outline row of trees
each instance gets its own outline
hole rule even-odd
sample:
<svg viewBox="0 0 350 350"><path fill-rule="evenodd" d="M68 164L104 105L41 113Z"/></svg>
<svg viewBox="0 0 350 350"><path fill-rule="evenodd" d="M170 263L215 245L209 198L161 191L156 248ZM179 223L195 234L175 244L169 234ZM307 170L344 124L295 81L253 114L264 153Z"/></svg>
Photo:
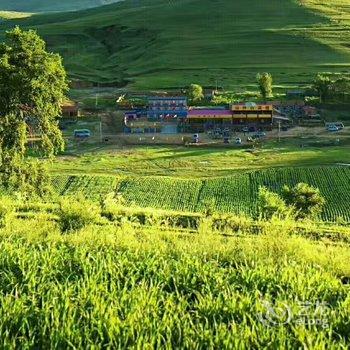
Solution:
<svg viewBox="0 0 350 350"><path fill-rule="evenodd" d="M258 73L256 77L257 82L261 96L264 100L273 97L273 78L271 74L269 73ZM187 91L187 95L189 99L192 103L197 103L203 100L204 96L203 87L198 84L191 84L188 89Z"/></svg>
<svg viewBox="0 0 350 350"><path fill-rule="evenodd" d="M321 103L332 101L346 102L350 101L350 78L344 77L333 79L330 76L322 74L318 74L312 84L310 93L318 95ZM273 97L273 76L269 73L258 73L256 77L257 84L262 98L266 100ZM188 90L188 96L191 102L199 102L204 98L203 89L199 84L191 84Z"/></svg>
<svg viewBox="0 0 350 350"><path fill-rule="evenodd" d="M332 79L328 75L318 74L313 83L313 88L317 93L322 104L331 100L345 101L350 100L350 78L345 77L341 77L337 79Z"/></svg>

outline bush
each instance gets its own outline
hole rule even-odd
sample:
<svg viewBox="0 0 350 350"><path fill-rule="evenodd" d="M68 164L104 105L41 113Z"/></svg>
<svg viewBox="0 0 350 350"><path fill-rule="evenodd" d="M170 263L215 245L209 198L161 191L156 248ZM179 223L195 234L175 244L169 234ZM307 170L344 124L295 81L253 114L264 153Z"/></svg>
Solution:
<svg viewBox="0 0 350 350"><path fill-rule="evenodd" d="M273 217L285 218L291 216L292 216L292 210L288 206L284 200L277 194L268 190L266 187L260 187L259 189L258 200L259 212L261 216L265 219L270 219Z"/></svg>
<svg viewBox="0 0 350 350"><path fill-rule="evenodd" d="M2 227L6 226L7 223L11 217L14 213L15 209L15 205L13 200L11 198L7 197L1 197L0 202L0 227Z"/></svg>
<svg viewBox="0 0 350 350"><path fill-rule="evenodd" d="M101 209L99 205L83 198L72 198L66 197L61 200L59 204L59 210L58 214L60 227L63 232L72 231L81 229L87 225L93 223L97 222L101 217Z"/></svg>
<svg viewBox="0 0 350 350"><path fill-rule="evenodd" d="M300 219L308 217L314 217L321 213L323 209L326 202L324 198L320 193L319 189L304 183L300 183L292 188L288 186L284 186L282 192L282 197L286 203L294 208L295 212L296 218Z"/></svg>

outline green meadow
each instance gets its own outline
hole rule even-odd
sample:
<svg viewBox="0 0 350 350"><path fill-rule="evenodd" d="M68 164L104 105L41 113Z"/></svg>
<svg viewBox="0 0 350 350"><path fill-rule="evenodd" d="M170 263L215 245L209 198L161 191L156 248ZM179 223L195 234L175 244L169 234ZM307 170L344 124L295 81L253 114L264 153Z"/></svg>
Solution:
<svg viewBox="0 0 350 350"><path fill-rule="evenodd" d="M36 28L47 41L50 49L61 53L72 78L114 85L125 85L137 89L182 87L194 82L213 87L218 85L228 89L248 88L255 80L255 74L260 71L269 71L274 75L276 84L284 86L306 85L317 72L348 72L350 57L348 42L350 37L349 8L344 1L334 0L323 5L316 1L274 0L268 1L246 0L229 1L189 0L176 0L168 2L157 0L127 1L121 3L73 13L43 14L24 19L6 22L1 27L5 29L16 24L29 28Z"/></svg>
<svg viewBox="0 0 350 350"><path fill-rule="evenodd" d="M33 13L50 12L58 12L79 10L88 8L95 7L116 2L120 0L73 0L75 1L67 0L59 0L61 1L53 0L48 1L46 0L1 0L0 10L12 11L29 12Z"/></svg>
<svg viewBox="0 0 350 350"><path fill-rule="evenodd" d="M193 212L202 212L210 205L215 212L242 214L258 217L258 188L264 186L278 193L284 185L294 185L301 181L319 188L327 203L324 211L319 219L327 221L350 220L350 197L350 164L349 147L339 147L302 149L291 146L283 148L269 148L257 150L242 150L225 148L151 147L139 146L120 148L106 146L99 149L87 149L82 153L72 150L48 165L56 191L59 195L74 196L81 194L90 199L97 201L110 193L121 195L127 204L143 207Z"/></svg>
<svg viewBox="0 0 350 350"><path fill-rule="evenodd" d="M39 349L76 349L103 348L134 349L259 349L264 348L287 349L301 348L316 349L347 349L350 339L349 258L349 228L336 226L325 230L319 225L288 222L253 222L247 218L224 217L226 231L214 227L210 217L200 219L196 228L188 229L172 226L170 220L156 221L158 215L167 215L167 219L177 216L177 220L191 219L190 214L148 212L115 206L99 209L97 205L80 200L74 201L61 199L60 204L28 202L10 202L2 198L0 202L2 208L0 234L0 328L2 348Z"/></svg>

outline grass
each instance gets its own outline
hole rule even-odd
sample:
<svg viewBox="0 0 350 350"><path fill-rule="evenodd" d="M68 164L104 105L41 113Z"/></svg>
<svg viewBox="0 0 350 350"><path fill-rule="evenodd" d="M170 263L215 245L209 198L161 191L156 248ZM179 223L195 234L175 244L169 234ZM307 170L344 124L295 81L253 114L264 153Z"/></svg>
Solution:
<svg viewBox="0 0 350 350"><path fill-rule="evenodd" d="M11 19L26 18L31 16L33 14L25 12L7 11L0 11L0 19Z"/></svg>
<svg viewBox="0 0 350 350"><path fill-rule="evenodd" d="M126 147L102 146L91 144L76 146L69 148L66 154L49 164L50 171L55 174L85 174L145 176L167 176L187 179L192 178L208 178L228 176L232 175L239 171L247 171L261 169L281 167L326 166L335 165L339 163L350 164L349 146L337 146L321 148L300 148L289 141L279 144L266 144L262 150L240 150L236 148L201 148L149 146L130 146Z"/></svg>
<svg viewBox="0 0 350 350"><path fill-rule="evenodd" d="M102 5L120 1L118 0L76 0L72 1L68 0L55 1L35 0L15 0L17 1L9 0L1 0L0 10L14 11L29 12L34 12L38 13L43 12L47 12L70 11L79 10L92 7L97 7Z"/></svg>
<svg viewBox="0 0 350 350"><path fill-rule="evenodd" d="M137 2L128 0L122 3L76 13L33 16L13 23L35 28L45 37L51 49L62 53L71 77L89 81L119 85L128 83L130 88L141 89L182 87L194 82L214 87L217 83L227 89L251 88L250 84L254 84L256 72L267 71L273 73L277 85L296 86L308 83L317 72L348 72L350 52L347 44L349 33L349 9L344 2L334 0L326 6L314 1L274 0L262 3L256 0L216 1L175 0L170 2L142 0Z"/></svg>
<svg viewBox="0 0 350 350"><path fill-rule="evenodd" d="M107 222L102 225L91 222L80 230L62 233L60 226L40 213L31 219L11 219L0 231L0 264L2 272L0 280L0 331L2 335L0 342L2 348L162 348L206 348L272 348L346 349L349 341L349 295L348 290L350 249L348 243L326 240L314 240L294 235L289 222L282 228L274 223L267 224L259 235L252 236L248 231L232 230L232 237L225 237L204 225L194 233L168 228L138 226L132 221L125 220L119 224ZM279 307L292 312L290 320L268 312L267 301L277 311Z"/></svg>

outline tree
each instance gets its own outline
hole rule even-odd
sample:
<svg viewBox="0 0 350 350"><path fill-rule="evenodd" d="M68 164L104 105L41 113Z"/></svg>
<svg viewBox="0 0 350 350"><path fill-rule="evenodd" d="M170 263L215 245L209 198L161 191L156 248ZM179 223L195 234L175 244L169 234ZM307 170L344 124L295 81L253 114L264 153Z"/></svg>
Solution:
<svg viewBox="0 0 350 350"><path fill-rule="evenodd" d="M273 96L272 91L273 87L273 79L271 74L267 73L261 73L263 74L258 73L256 77L260 92L264 100Z"/></svg>
<svg viewBox="0 0 350 350"><path fill-rule="evenodd" d="M60 56L46 51L45 43L33 30L23 31L18 27L6 33L6 41L0 45L0 174L3 184L8 187L14 186L18 188L25 178L25 156L27 149L28 133L30 129L41 139L37 144L39 153L50 157L63 149L64 145L63 138L58 126L57 118L61 113L61 104L68 89L66 73ZM36 174L41 177L41 170Z"/></svg>
<svg viewBox="0 0 350 350"><path fill-rule="evenodd" d="M313 86L314 90L318 93L320 100L321 103L326 102L330 94L331 88L333 83L331 79L327 76L320 74L319 73L313 83Z"/></svg>
<svg viewBox="0 0 350 350"><path fill-rule="evenodd" d="M282 190L282 197L287 204L293 207L296 213L296 218L302 219L308 217L313 217L321 213L324 207L325 203L325 199L320 193L319 189L313 187L307 184L303 183L298 183L297 185L291 188L288 186L284 186Z"/></svg>
<svg viewBox="0 0 350 350"><path fill-rule="evenodd" d="M191 102L198 102L202 100L204 98L203 89L200 85L196 84L191 84L188 90L188 96Z"/></svg>
<svg viewBox="0 0 350 350"><path fill-rule="evenodd" d="M265 187L260 187L258 195L258 203L259 211L263 218L267 219L271 219L273 217L285 218L293 214L292 212L283 199L276 193L270 191Z"/></svg>
<svg viewBox="0 0 350 350"><path fill-rule="evenodd" d="M350 94L350 79L346 77L343 77L338 79L333 82L330 88L330 96L331 94L333 98L338 98L343 101L346 101Z"/></svg>

